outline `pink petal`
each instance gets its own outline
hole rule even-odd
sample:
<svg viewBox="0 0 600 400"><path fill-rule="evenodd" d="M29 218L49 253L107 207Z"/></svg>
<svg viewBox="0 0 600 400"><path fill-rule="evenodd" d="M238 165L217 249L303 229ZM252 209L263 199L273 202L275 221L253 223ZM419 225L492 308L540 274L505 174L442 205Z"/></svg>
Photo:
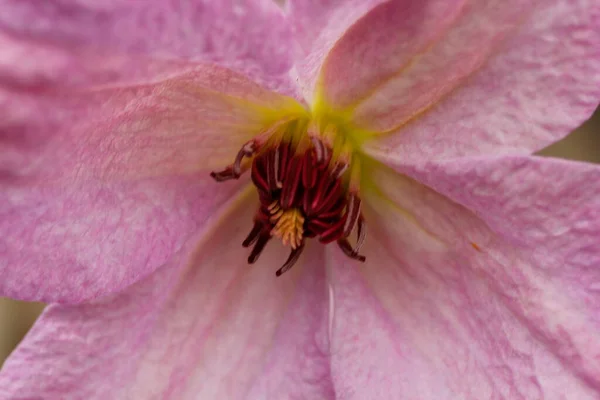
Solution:
<svg viewBox="0 0 600 400"><path fill-rule="evenodd" d="M0 247L2 255L0 259L0 291L2 295L32 300L71 302L81 300L117 290L139 279L169 260L191 234L202 229L209 216L240 187L236 184L218 185L209 177L209 172L231 163L241 145L266 127L277 114L277 108L295 104L291 99L272 93L225 68L198 65L173 76L150 83L131 86L80 90L42 89L35 98L17 88L7 94L4 110L9 116L0 123L2 147L0 151Z"/></svg>
<svg viewBox="0 0 600 400"><path fill-rule="evenodd" d="M325 338L326 286L321 252L307 252L305 261L280 278L275 278L275 270L285 259L288 251L274 243L265 252L256 265L246 265L247 250L239 245L250 227L255 202L246 197L204 243L190 242L178 256L147 279L131 287L119 295L86 305L50 307L5 365L0 383L0 397L87 399L91 398L232 399L292 398L333 399L329 380Z"/></svg>
<svg viewBox="0 0 600 400"><path fill-rule="evenodd" d="M298 82L306 99L313 99L319 74L327 56L336 43L353 24L378 5L386 2L386 0L288 0L288 18L293 28L294 37L298 45L295 64L296 72L300 78Z"/></svg>
<svg viewBox="0 0 600 400"><path fill-rule="evenodd" d="M537 150L564 136L592 113L600 98L600 6L588 0L524 1L520 0L498 1L435 0L426 2L398 1L382 4L356 23L331 51L322 71L323 95L327 103L354 115L354 122L365 129L389 134L372 146L379 152L394 152L409 160L429 159L434 156L446 158L470 154L515 152L526 153Z"/></svg>
<svg viewBox="0 0 600 400"><path fill-rule="evenodd" d="M600 169L596 166L531 159L485 161L476 162L449 162L438 167L431 166L419 173L438 187L447 189L450 196L473 208L481 217L417 182L385 170L370 171L384 197L371 193L366 196L370 206L366 211L370 235L363 253L368 257L365 266L353 265L335 251L332 274L334 306L331 333L332 376L337 393L345 393L347 399L381 398L416 399L526 399L549 398L597 399L600 392L600 321L597 316L600 300L597 294L600 223L597 195Z"/></svg>
<svg viewBox="0 0 600 400"><path fill-rule="evenodd" d="M401 0L388 2L377 7L367 14L348 30L335 45L325 63L322 73L324 95L328 101L337 107L342 108L359 105L361 101L368 101L370 96L376 95L378 89L386 89L389 82L408 70L414 57L423 52L436 43L444 41L449 30L468 16L468 0L433 0L420 2ZM385 109L390 108L389 104L381 104ZM433 81L440 81L431 77Z"/></svg>
<svg viewBox="0 0 600 400"><path fill-rule="evenodd" d="M84 57L99 54L137 56L185 60L218 62L249 75L255 80L272 86L289 85L285 76L291 65L291 31L285 22L283 14L274 2L267 0L247 0L243 2L232 0L201 2L155 0L140 2L124 0L97 1L89 0L69 0L40 3L34 0L4 0L2 4L2 13L0 17L0 35L10 38L25 47L44 47L56 52L66 49ZM20 64L30 64L31 54L23 54Z"/></svg>

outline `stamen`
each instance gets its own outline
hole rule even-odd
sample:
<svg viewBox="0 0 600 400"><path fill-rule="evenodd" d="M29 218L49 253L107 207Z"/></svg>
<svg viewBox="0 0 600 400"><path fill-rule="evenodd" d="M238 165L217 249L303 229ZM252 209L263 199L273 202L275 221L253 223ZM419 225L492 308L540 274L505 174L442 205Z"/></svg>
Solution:
<svg viewBox="0 0 600 400"><path fill-rule="evenodd" d="M305 121L288 121L283 124L275 124L271 130L246 143L237 154L233 163L221 171L212 172L211 176L219 182L237 178L251 167L251 178L258 191L260 206L255 215L253 227L242 243L243 247L253 247L247 261L254 264L272 237L278 237L283 244L291 246L291 252L285 264L275 272L278 277L286 272L297 262L304 248L306 239L316 237L321 243L326 244L336 241L346 256L358 261L364 261L365 257L358 253L367 235L361 209L361 201L358 196L360 180L360 159L353 160L352 146L344 137L339 135L336 126L328 125L324 132L320 133L317 122L311 124L307 135L303 136L301 131L307 127ZM356 226L357 245L353 248L348 239Z"/></svg>
<svg viewBox="0 0 600 400"><path fill-rule="evenodd" d="M278 158L279 164L277 170L277 182L282 184L286 171L289 147L289 144L282 142L278 147Z"/></svg>
<svg viewBox="0 0 600 400"><path fill-rule="evenodd" d="M316 158L317 164L324 164L325 159L327 152L327 151L322 141L320 140L316 137L311 137L311 142L315 151Z"/></svg>
<svg viewBox="0 0 600 400"><path fill-rule="evenodd" d="M232 179L237 179L234 175L232 167L227 167L223 170L218 172L214 172L216 171L211 172L210 176L218 182L223 182Z"/></svg>
<svg viewBox="0 0 600 400"><path fill-rule="evenodd" d="M315 162L313 155L313 151L310 150L306 152L303 162L302 182L305 188L308 189L313 188L317 181L317 172L318 172L316 167Z"/></svg>
<svg viewBox="0 0 600 400"><path fill-rule="evenodd" d="M250 168L250 162L246 159L242 158L237 166L235 163L231 165L220 171L214 171L210 173L210 176L218 182L223 182L228 180L237 179L247 170Z"/></svg>
<svg viewBox="0 0 600 400"><path fill-rule="evenodd" d="M263 177L264 172L260 169L263 165L255 160L252 166L251 178L253 182L258 189L263 192L269 192L269 186L267 182Z"/></svg>
<svg viewBox="0 0 600 400"><path fill-rule="evenodd" d="M344 226L343 235L344 237L348 237L356 225L360 214L361 199L355 194L353 193L349 196L348 205L346 223Z"/></svg>
<svg viewBox="0 0 600 400"><path fill-rule="evenodd" d="M301 176L302 172L302 164L303 166L302 158L298 157L294 157L291 161L286 178L284 181L281 196L281 203L282 207L286 209L291 207L295 201L296 195L298 191Z"/></svg>
<svg viewBox="0 0 600 400"><path fill-rule="evenodd" d="M346 202L344 198L340 197L337 199L337 203L333 205L329 211L325 211L320 213L318 218L321 219L327 219L337 217L342 215L342 212L345 206L346 206Z"/></svg>
<svg viewBox="0 0 600 400"><path fill-rule="evenodd" d="M343 228L346 221L345 218L339 220L335 223L331 225L329 229L325 231L320 235L319 240L321 243L326 244L330 243L342 237L343 235Z"/></svg>
<svg viewBox="0 0 600 400"><path fill-rule="evenodd" d="M361 262L364 262L366 259L366 257L359 255L357 251L353 249L352 248L350 244L347 240L348 239L340 239L337 241L338 245L344 253L346 255L351 258Z"/></svg>
<svg viewBox="0 0 600 400"><path fill-rule="evenodd" d="M324 220L319 218L320 219L311 219L307 224L307 229L309 229L314 232L318 233L322 233L329 229L331 225L331 221Z"/></svg>
<svg viewBox="0 0 600 400"><path fill-rule="evenodd" d="M325 198L321 199L320 203L314 207L314 213L319 214L324 211L328 211L335 203L338 199L340 195L341 182L336 179L331 186L327 189L327 193Z"/></svg>
<svg viewBox="0 0 600 400"><path fill-rule="evenodd" d="M267 235L262 234L264 235L259 235L258 239L248 258L248 262L249 264L253 264L257 259L269 240L271 239L271 236L267 234Z"/></svg>
<svg viewBox="0 0 600 400"><path fill-rule="evenodd" d="M277 168L275 165L276 162L275 157L275 152L270 152L265 155L267 171L267 182L271 190L274 190L278 188L276 176L277 172Z"/></svg>
<svg viewBox="0 0 600 400"><path fill-rule="evenodd" d="M289 270L297 261L299 258L304 248L304 241L302 241L299 246L293 249L292 250L287 260L283 266L278 270L276 272L276 276L278 277Z"/></svg>
<svg viewBox="0 0 600 400"><path fill-rule="evenodd" d="M264 206L261 206L258 211L255 217L255 221L263 224L267 229L265 230L269 230L270 228L271 220L270 222L271 214ZM267 199L265 202L271 201Z"/></svg>
<svg viewBox="0 0 600 400"><path fill-rule="evenodd" d="M316 189L311 193L312 201L307 205L308 207L306 211L308 215L313 215L318 206L322 204L323 198L326 194L328 188L332 182L331 176L327 174L324 174L321 179L318 183Z"/></svg>
<svg viewBox="0 0 600 400"><path fill-rule="evenodd" d="M242 244L243 247L248 247L255 243L258 238L263 226L260 222L256 221L252 229Z"/></svg>
<svg viewBox="0 0 600 400"><path fill-rule="evenodd" d="M337 179L337 178L341 177L348 168L349 164L344 162L338 162L333 169L331 173L333 177Z"/></svg>
<svg viewBox="0 0 600 400"><path fill-rule="evenodd" d="M355 252L359 252L363 244L366 237L366 230L364 226L364 220L362 216L363 215L360 215L358 220L357 229L357 244L355 248Z"/></svg>
<svg viewBox="0 0 600 400"><path fill-rule="evenodd" d="M274 160L273 165L275 170L274 172L275 180L275 184L277 188L281 188L282 186L282 178L280 170L280 146L277 146L274 153Z"/></svg>
<svg viewBox="0 0 600 400"><path fill-rule="evenodd" d="M254 141L250 141L245 144L240 150L237 155L232 166L233 174L236 179L240 177L242 172L241 164L244 158L245 157L249 157L253 155L256 149Z"/></svg>

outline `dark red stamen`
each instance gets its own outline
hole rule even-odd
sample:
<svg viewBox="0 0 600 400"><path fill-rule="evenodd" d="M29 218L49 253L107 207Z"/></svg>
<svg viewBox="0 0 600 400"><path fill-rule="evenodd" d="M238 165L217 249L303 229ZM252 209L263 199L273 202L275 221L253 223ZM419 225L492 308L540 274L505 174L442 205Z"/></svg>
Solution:
<svg viewBox="0 0 600 400"><path fill-rule="evenodd" d="M284 180L280 202L283 208L286 209L292 208L296 200L301 183L300 179L302 174L303 161L301 157L293 157L288 168L287 174Z"/></svg>
<svg viewBox="0 0 600 400"><path fill-rule="evenodd" d="M240 177L244 158L253 157L251 169L251 178L259 193L260 205L254 219L254 226L242 244L245 247L253 246L247 262L253 264L274 234L293 246L288 259L276 273L277 277L289 270L298 260L305 246L305 238L317 237L321 243L327 244L336 241L341 250L349 257L362 262L366 258L358 253L365 237L364 221L361 212L361 202L357 194L348 190L348 179L343 179L349 164L344 162L331 163L332 150L317 138L311 138L312 144L299 145L287 137L258 150L255 142L247 142L237 155L233 164L222 171L210 173L212 177L219 182ZM357 230L357 245L353 248L347 239L356 226ZM303 152L299 151L300 146L308 147Z"/></svg>
<svg viewBox="0 0 600 400"><path fill-rule="evenodd" d="M321 176L319 181L315 189L311 193L311 201L308 205L308 207L306 210L307 214L313 215L318 207L323 201L328 193L328 189L334 182L333 178L327 173Z"/></svg>
<svg viewBox="0 0 600 400"><path fill-rule="evenodd" d="M263 234L259 235L255 245L252 250L251 253L248 258L248 262L249 264L253 264L258 258L260 254L266 245L267 243L271 238L270 234L266 233L268 234Z"/></svg>
<svg viewBox="0 0 600 400"><path fill-rule="evenodd" d="M347 239L343 238L338 240L338 244L342 251L349 257L358 261L363 262L367 259L366 258L353 249L347 240Z"/></svg>
<svg viewBox="0 0 600 400"><path fill-rule="evenodd" d="M341 190L341 183L339 179L336 179L327 189L327 191L325 195L318 204L314 207L314 213L318 215L324 212L329 210L336 202L339 198Z"/></svg>
<svg viewBox="0 0 600 400"><path fill-rule="evenodd" d="M251 177L252 181L259 191L265 192L269 192L269 186L267 182L264 178L264 170L261 171L261 165L255 162L252 166Z"/></svg>
<svg viewBox="0 0 600 400"><path fill-rule="evenodd" d="M241 164L244 158L252 156L255 152L256 148L254 141L251 141L246 143L238 153L236 157L232 166L233 175L238 179L241 174Z"/></svg>
<svg viewBox="0 0 600 400"><path fill-rule="evenodd" d="M307 151L305 154L302 175L302 182L305 188L308 189L312 188L317 182L317 175L318 171L317 169L315 156L313 151Z"/></svg>
<svg viewBox="0 0 600 400"><path fill-rule="evenodd" d="M320 234L319 239L320 243L326 244L330 243L342 237L343 229L345 222L346 222L344 218L342 218L331 224L329 228Z"/></svg>
<svg viewBox="0 0 600 400"><path fill-rule="evenodd" d="M327 219L332 218L341 214L346 204L345 198L343 199L338 199L336 204L333 205L329 210L330 211L324 211L319 214L319 219Z"/></svg>
<svg viewBox="0 0 600 400"><path fill-rule="evenodd" d="M363 215L360 215L358 220L357 227L357 244L355 250L359 251L366 237L366 229L364 229L364 220L362 216Z"/></svg>
<svg viewBox="0 0 600 400"><path fill-rule="evenodd" d="M301 254L304 248L304 242L302 242L300 246L292 250L287 260L283 266L278 270L276 271L276 275L277 277L288 271L297 261Z"/></svg>
<svg viewBox="0 0 600 400"><path fill-rule="evenodd" d="M359 197L355 194L350 194L348 202L347 218L343 233L344 237L348 237L356 225L358 221L360 214L360 209L361 201Z"/></svg>
<svg viewBox="0 0 600 400"><path fill-rule="evenodd" d="M281 156L280 151L281 153L281 148L279 145L275 150L274 152L273 163L274 172L275 184L278 188L282 186L283 175L281 171L281 161L280 163Z"/></svg>
<svg viewBox="0 0 600 400"><path fill-rule="evenodd" d="M230 167L226 167L224 170L217 172L211 172L210 176L218 182L221 182L226 181L232 179L236 179L239 177L235 177L233 171L232 167L228 166Z"/></svg>
<svg viewBox="0 0 600 400"><path fill-rule="evenodd" d="M248 247L255 243L259 236L259 235L263 228L263 224L259 221L255 221L254 225L251 231L248 235L246 239L242 242L243 247Z"/></svg>
<svg viewBox="0 0 600 400"><path fill-rule="evenodd" d="M318 218L320 219L310 219L310 220L307 224L307 228L314 232L318 234L321 234L326 231L331 227L331 220L327 220Z"/></svg>
<svg viewBox="0 0 600 400"><path fill-rule="evenodd" d="M287 175L295 148L292 142L283 141L279 144L278 148L280 152L279 157L279 164L277 180L281 185L283 184L283 181ZM282 186L277 186L281 188Z"/></svg>
<svg viewBox="0 0 600 400"><path fill-rule="evenodd" d="M277 182L277 168L276 151L270 151L265 157L267 173L267 181L270 188L278 187Z"/></svg>

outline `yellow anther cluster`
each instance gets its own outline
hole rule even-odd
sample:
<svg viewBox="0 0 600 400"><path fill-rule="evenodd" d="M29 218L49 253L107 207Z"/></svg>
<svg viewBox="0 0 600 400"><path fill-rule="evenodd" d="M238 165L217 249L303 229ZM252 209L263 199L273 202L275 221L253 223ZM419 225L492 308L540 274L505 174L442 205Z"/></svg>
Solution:
<svg viewBox="0 0 600 400"><path fill-rule="evenodd" d="M270 220L276 225L271 232L271 234L278 237L284 245L290 245L294 249L298 248L301 244L303 236L303 226L305 219L299 210L295 208L289 209L284 211L279 205L278 201L274 201L268 208L271 215Z"/></svg>

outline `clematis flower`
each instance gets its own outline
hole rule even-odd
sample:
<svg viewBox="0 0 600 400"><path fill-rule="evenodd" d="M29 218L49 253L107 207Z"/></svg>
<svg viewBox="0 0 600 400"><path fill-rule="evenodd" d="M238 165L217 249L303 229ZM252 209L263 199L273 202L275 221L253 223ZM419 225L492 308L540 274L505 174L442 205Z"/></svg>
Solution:
<svg viewBox="0 0 600 400"><path fill-rule="evenodd" d="M0 373L1 398L346 399L600 399L600 199L600 166L530 155L562 137L592 114L600 96L600 6L593 0L452 0L320 0L290 1L283 12L272 1L54 1L4 0L0 6L0 143L0 259L2 295L51 303Z"/></svg>

